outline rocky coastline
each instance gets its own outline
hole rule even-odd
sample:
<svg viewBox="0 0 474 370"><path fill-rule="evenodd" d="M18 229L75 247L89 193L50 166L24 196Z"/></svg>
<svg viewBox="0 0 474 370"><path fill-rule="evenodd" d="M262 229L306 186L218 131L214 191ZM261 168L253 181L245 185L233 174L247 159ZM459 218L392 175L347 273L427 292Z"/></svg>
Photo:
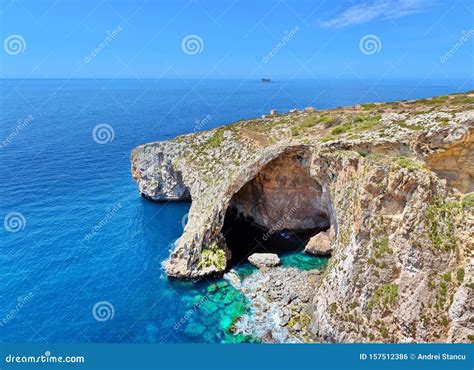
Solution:
<svg viewBox="0 0 474 370"><path fill-rule="evenodd" d="M314 335L311 328L311 302L314 292L321 278L320 270L301 271L296 268L275 267L267 270L255 272L234 286L245 296L250 303L250 311L239 318L230 329L236 334L254 337L266 343L307 343L320 341Z"/></svg>
<svg viewBox="0 0 474 370"><path fill-rule="evenodd" d="M320 111L311 109L271 114L198 133L180 136L170 141L145 144L132 151L132 174L142 195L154 201L187 200L192 201L186 228L166 263L166 272L170 277L192 279L225 274L228 280L250 300L252 314L239 317L231 329L239 334L255 336L266 342L466 342L474 342L474 91L435 98L385 103L378 103ZM259 226L269 235L279 232L309 230L320 231L307 244L307 253L332 256L325 271L305 271L277 266L276 261L241 281L230 273L233 249L222 230L228 225L231 215Z"/></svg>

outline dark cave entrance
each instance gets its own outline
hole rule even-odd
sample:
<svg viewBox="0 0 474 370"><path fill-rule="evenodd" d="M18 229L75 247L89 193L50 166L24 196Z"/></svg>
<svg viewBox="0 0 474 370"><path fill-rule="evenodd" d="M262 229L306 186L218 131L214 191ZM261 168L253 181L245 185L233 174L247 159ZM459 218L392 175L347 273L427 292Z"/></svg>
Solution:
<svg viewBox="0 0 474 370"><path fill-rule="evenodd" d="M272 232L269 230L261 227L250 221L239 218L232 210L226 214L223 230L227 245L230 249L232 253L231 259L229 265L231 267L246 261L249 256L254 253L275 253L279 255L287 253L302 251L310 238L319 232L326 229L316 229L295 231L291 230L284 230Z"/></svg>
<svg viewBox="0 0 474 370"><path fill-rule="evenodd" d="M222 231L226 240L227 247L231 250L232 256L229 265L231 267L243 262L253 253L275 253L279 255L303 250L309 239L318 233L330 228L330 201L328 196L317 181L310 176L306 157L301 153L288 153L274 159L261 169L254 178L242 187L231 199L226 213Z"/></svg>

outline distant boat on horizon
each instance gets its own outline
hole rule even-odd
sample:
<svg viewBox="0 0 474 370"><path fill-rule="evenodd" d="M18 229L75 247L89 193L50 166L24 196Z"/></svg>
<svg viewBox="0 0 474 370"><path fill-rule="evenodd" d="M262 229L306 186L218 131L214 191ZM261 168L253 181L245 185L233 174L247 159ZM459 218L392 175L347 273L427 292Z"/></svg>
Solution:
<svg viewBox="0 0 474 370"><path fill-rule="evenodd" d="M262 77L261 82L265 83L269 83L273 81L272 80L268 78L263 78Z"/></svg>

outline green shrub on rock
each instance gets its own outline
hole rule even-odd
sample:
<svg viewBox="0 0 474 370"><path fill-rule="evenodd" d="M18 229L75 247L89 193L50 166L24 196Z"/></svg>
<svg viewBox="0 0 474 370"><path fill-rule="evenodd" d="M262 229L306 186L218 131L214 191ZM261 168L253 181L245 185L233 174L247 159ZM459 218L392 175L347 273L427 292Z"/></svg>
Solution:
<svg viewBox="0 0 474 370"><path fill-rule="evenodd" d="M216 242L213 242L208 248L203 250L201 253L198 265L198 269L213 267L218 270L224 270L226 266L226 259L224 250L218 246Z"/></svg>

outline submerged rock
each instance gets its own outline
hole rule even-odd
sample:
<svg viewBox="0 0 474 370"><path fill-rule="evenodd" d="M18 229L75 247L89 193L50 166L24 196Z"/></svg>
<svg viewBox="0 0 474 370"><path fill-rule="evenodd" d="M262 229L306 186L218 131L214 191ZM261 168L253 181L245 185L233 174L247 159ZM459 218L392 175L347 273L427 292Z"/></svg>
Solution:
<svg viewBox="0 0 474 370"><path fill-rule="evenodd" d="M206 329L206 327L202 324L198 322L194 321L190 321L186 326L185 331L186 334L193 337L198 337L202 335Z"/></svg>
<svg viewBox="0 0 474 370"><path fill-rule="evenodd" d="M278 256L278 255L270 253L254 253L248 257L248 261L260 269L279 265L280 264L280 260Z"/></svg>

